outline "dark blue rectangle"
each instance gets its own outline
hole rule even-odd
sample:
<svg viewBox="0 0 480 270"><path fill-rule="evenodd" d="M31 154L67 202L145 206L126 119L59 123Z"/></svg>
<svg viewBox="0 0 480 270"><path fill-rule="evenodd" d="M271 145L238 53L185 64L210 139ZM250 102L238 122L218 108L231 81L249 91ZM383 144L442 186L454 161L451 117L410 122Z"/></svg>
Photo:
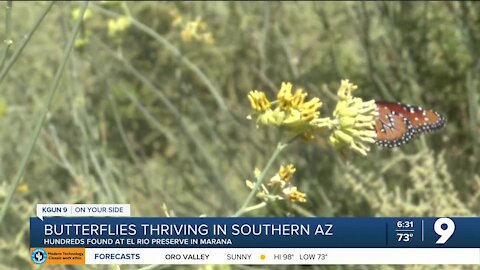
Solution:
<svg viewBox="0 0 480 270"><path fill-rule="evenodd" d="M47 218L43 221L33 216L30 220L30 247L82 247L113 248L128 247L133 248L144 247L187 248L215 247L224 248L347 248L430 247L480 248L480 235L477 231L480 227L480 218L453 218L449 219L429 218L143 218L139 217L119 218L104 217L80 218ZM150 230L151 227L161 229L182 228L197 229L188 231ZM437 243L442 234L446 241ZM213 228L226 228L226 234L221 230ZM187 242L175 242L179 239ZM309 233L305 233L308 227Z"/></svg>

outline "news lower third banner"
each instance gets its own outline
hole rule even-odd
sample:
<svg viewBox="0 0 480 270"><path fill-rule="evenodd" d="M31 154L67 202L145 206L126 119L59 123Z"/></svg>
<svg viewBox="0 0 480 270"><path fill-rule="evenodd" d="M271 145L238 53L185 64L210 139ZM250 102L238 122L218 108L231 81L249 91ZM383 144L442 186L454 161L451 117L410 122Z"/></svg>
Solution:
<svg viewBox="0 0 480 270"><path fill-rule="evenodd" d="M135 217L41 217L31 217L30 222L30 251L33 263L58 264L480 264L480 218L293 218L157 218Z"/></svg>

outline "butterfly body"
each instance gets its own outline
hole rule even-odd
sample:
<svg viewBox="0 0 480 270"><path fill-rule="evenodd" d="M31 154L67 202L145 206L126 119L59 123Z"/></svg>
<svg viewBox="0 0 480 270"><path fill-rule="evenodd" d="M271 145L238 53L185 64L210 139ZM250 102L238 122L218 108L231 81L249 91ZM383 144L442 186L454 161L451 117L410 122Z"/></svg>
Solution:
<svg viewBox="0 0 480 270"><path fill-rule="evenodd" d="M431 132L444 126L447 120L446 117L432 110L426 110L421 107L406 104L381 101L376 101L378 116L375 123L375 130L377 134L376 144L385 147L395 147L403 145L410 142L415 136L415 135L427 132Z"/></svg>

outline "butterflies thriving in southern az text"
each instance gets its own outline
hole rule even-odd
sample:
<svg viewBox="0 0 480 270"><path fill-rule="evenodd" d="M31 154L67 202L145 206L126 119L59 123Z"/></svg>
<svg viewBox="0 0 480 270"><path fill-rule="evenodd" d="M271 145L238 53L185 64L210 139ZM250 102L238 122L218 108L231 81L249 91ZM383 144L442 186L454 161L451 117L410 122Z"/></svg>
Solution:
<svg viewBox="0 0 480 270"><path fill-rule="evenodd" d="M376 101L378 116L375 123L375 128L377 135L376 144L385 147L395 147L403 145L409 142L418 134L426 132L430 132L445 126L447 118L434 110L426 110L420 107L399 103L380 101Z"/></svg>

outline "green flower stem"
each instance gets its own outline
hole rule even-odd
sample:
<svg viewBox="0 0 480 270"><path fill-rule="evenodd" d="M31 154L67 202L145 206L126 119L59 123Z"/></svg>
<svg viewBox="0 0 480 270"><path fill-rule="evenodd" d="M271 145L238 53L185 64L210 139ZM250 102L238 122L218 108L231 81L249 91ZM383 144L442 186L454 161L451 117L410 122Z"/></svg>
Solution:
<svg viewBox="0 0 480 270"><path fill-rule="evenodd" d="M79 31L83 16L88 6L88 2L84 2L82 7L81 14L68 40L68 42L65 48L63 59L56 73L52 84L49 90L48 97L42 112L37 122L25 154L22 159L20 166L11 185L5 200L0 210L0 224L1 224L11 203L17 187L25 172L29 160L34 147L35 146L41 130L45 121L48 112L54 96L57 90L67 62L71 54L75 39Z"/></svg>
<svg viewBox="0 0 480 270"><path fill-rule="evenodd" d="M11 22L12 0L8 0L6 4L5 32L5 36L4 41L5 47L2 58L0 62L0 70L4 65L8 55L9 50L13 42L11 39Z"/></svg>
<svg viewBox="0 0 480 270"><path fill-rule="evenodd" d="M0 83L2 82L11 68L16 62L18 58L21 54L35 32L52 7L55 3L55 1L51 1L49 5L48 5L40 16L35 23L32 29L27 35L19 46L18 48L8 61L5 66L2 67L0 74Z"/></svg>
<svg viewBox="0 0 480 270"><path fill-rule="evenodd" d="M267 173L278 156L288 145L293 139L286 143L282 143L280 142L271 157L264 169L261 172L260 176L258 177L256 182L253 188L241 207L233 216L234 217L238 217L242 215L247 212L248 206L249 205L251 201L257 193L265 179L265 177Z"/></svg>
<svg viewBox="0 0 480 270"><path fill-rule="evenodd" d="M265 202L261 202L261 203L245 208L246 209L242 212L245 213L259 209L264 207L268 204Z"/></svg>

